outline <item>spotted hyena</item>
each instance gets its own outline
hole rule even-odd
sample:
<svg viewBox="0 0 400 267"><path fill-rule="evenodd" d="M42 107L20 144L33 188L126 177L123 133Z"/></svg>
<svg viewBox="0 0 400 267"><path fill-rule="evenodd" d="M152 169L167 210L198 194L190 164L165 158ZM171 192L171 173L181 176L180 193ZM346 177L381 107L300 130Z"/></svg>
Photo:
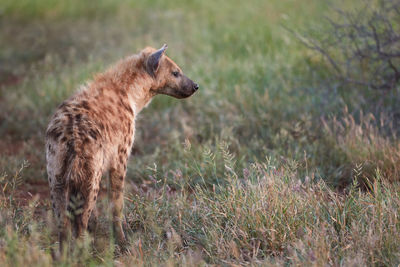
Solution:
<svg viewBox="0 0 400 267"><path fill-rule="evenodd" d="M198 89L198 85L184 75L179 67L171 59L164 55L167 46L165 44L161 49L157 50L148 46L138 54L125 58L104 72L99 74L71 97L63 102L57 109L50 122L46 134L46 146L47 170L51 194L51 200L59 231L60 250L72 226L74 236L79 237L87 229L88 221L96 202L101 178L105 172L109 172L110 182L110 196L112 203L113 225L116 239L119 244L125 244L125 238L121 223L123 203L123 191L128 159L134 139L135 129L135 119L137 115L150 101L156 94L163 94L179 98L185 98L190 96Z"/></svg>

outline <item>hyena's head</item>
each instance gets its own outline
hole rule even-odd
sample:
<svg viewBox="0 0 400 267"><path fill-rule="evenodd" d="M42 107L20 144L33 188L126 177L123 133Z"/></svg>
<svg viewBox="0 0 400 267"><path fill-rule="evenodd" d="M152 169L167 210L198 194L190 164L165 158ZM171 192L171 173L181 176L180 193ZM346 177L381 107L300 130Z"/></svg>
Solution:
<svg viewBox="0 0 400 267"><path fill-rule="evenodd" d="M199 85L184 75L182 71L177 64L165 55L165 51L168 45L164 44L163 47L158 50L151 48L146 48L143 52L145 55L145 68L148 73L155 81L154 85L151 89L152 92L156 94L163 94L171 96L177 98L185 98L190 96L198 90Z"/></svg>

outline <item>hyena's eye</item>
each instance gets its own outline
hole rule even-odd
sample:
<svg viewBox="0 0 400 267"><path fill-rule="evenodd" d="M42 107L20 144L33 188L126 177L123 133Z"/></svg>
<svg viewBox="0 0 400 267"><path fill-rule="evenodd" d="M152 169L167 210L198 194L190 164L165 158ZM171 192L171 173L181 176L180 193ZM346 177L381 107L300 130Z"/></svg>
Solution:
<svg viewBox="0 0 400 267"><path fill-rule="evenodd" d="M178 77L179 76L179 72L178 71L174 71L172 72L173 76Z"/></svg>

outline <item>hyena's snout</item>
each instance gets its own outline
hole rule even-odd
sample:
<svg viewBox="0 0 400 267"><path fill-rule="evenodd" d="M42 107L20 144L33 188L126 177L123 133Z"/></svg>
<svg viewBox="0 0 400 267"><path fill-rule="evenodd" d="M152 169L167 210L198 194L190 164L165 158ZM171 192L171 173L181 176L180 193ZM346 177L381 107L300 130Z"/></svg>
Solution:
<svg viewBox="0 0 400 267"><path fill-rule="evenodd" d="M189 96L193 94L199 89L199 85L191 80L190 81L190 85L188 87L188 91L190 91L190 95Z"/></svg>
<svg viewBox="0 0 400 267"><path fill-rule="evenodd" d="M193 87L194 91L197 91L199 89L199 85L196 83L194 83Z"/></svg>
<svg viewBox="0 0 400 267"><path fill-rule="evenodd" d="M193 82L193 90L196 91L199 89L199 85L198 84Z"/></svg>
<svg viewBox="0 0 400 267"><path fill-rule="evenodd" d="M186 78L184 82L182 96L184 97L188 97L192 95L199 89L199 85L198 84L194 82L190 79L186 77L184 78Z"/></svg>

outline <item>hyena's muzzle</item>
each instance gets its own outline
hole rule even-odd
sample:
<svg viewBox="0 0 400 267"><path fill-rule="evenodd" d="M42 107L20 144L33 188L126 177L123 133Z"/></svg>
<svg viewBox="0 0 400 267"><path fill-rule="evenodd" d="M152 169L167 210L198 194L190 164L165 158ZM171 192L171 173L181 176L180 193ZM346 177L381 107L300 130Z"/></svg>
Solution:
<svg viewBox="0 0 400 267"><path fill-rule="evenodd" d="M161 88L156 91L159 94L163 94L171 96L179 99L186 98L192 95L199 89L199 85L198 84L194 82L186 76L182 74L178 74L180 75L179 80L178 82L174 81L174 82L167 83L166 87Z"/></svg>
<svg viewBox="0 0 400 267"><path fill-rule="evenodd" d="M199 88L199 85L184 75L183 75L181 84L180 89L181 90L177 90L177 98L185 98L190 96L196 92Z"/></svg>

